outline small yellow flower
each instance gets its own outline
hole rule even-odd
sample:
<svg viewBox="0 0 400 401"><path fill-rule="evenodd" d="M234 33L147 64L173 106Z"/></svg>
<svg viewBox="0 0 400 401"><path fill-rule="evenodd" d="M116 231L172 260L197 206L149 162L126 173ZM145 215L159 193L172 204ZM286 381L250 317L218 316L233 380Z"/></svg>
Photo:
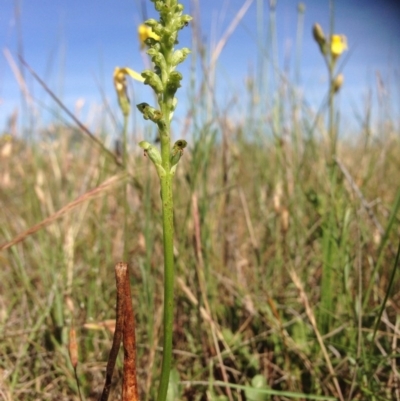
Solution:
<svg viewBox="0 0 400 401"><path fill-rule="evenodd" d="M126 68L122 68L116 67L114 71L113 78L115 88L119 97L127 96L127 91L126 72Z"/></svg>
<svg viewBox="0 0 400 401"><path fill-rule="evenodd" d="M124 115L128 115L130 111L129 99L127 92L127 85L126 76L128 75L137 80L144 83L144 78L138 73L130 69L125 67L121 68L117 66L114 71L113 78L114 84L117 94L119 103L121 108Z"/></svg>
<svg viewBox="0 0 400 401"><path fill-rule="evenodd" d="M347 39L345 35L332 35L331 40L331 52L334 58L336 58L340 56L343 52L343 51L347 50Z"/></svg>
<svg viewBox="0 0 400 401"><path fill-rule="evenodd" d="M152 28L144 24L140 24L138 28L138 34L141 47L141 49L145 48L146 45L145 40L148 38L152 38L159 41L160 39L160 37L152 31Z"/></svg>
<svg viewBox="0 0 400 401"><path fill-rule="evenodd" d="M126 67L120 68L121 67L116 67L113 74L114 82L115 87L118 93L124 93L126 90L126 75L130 76L134 79L140 82L144 82L144 78L138 73L135 71L131 69Z"/></svg>

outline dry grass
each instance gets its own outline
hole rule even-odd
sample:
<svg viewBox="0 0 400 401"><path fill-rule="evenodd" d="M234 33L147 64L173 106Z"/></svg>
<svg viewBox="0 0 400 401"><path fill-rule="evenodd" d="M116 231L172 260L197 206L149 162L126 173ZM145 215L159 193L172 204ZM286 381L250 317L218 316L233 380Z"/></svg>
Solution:
<svg viewBox="0 0 400 401"><path fill-rule="evenodd" d="M191 86L189 110L183 125L189 145L178 168L175 183L175 211L176 305L174 335L174 364L171 400L286 400L291 399L400 400L399 354L400 316L399 280L397 276L388 294L399 239L400 179L400 139L391 120L379 122L379 136L373 133L367 108L364 131L357 140L339 142L335 179L330 179L331 166L327 166L328 143L322 115L315 116L303 103L285 75L276 70L278 60L270 60L268 67L260 50L258 57L265 69L261 84L271 69L277 90L273 95L258 88L258 83L249 76L246 96L250 103L242 124L230 119L230 104L222 106L217 103L216 60L252 1L246 1L214 48L205 50L200 26L193 22L193 56L200 58L203 76ZM69 354L69 332L74 327L79 353L77 372L86 401L100 399L114 327L116 294L113 268L127 250L136 323L138 386L141 400L153 400L160 372L163 280L163 261L160 192L154 168L132 142L128 170L123 171L118 156L104 146L50 93L54 100L86 135L60 124L49 127L45 132L31 132L34 143L16 139L16 116L10 130L14 140L0 137L0 348L0 400L78 400L78 391ZM330 290L332 302L324 311L321 291L325 260L332 260ZM110 399L117 399L121 382L122 360L118 360ZM16 66L13 71L28 102L31 94ZM125 188L128 183L129 215L125 213ZM276 49L276 31L265 46ZM322 316L329 314L329 325L321 324ZM275 10L272 6L270 21L273 31ZM11 66L16 65L9 53L5 52ZM197 13L201 3L193 1L193 8ZM381 320L377 322L381 306L385 306ZM257 381L261 392L254 395ZM327 248L333 257L326 259Z"/></svg>
<svg viewBox="0 0 400 401"><path fill-rule="evenodd" d="M397 194L400 146L397 138L389 137L364 149L358 144L345 146L338 156L352 178L352 183L342 175L337 209L340 248L345 264L335 265L335 313L332 330L322 336L312 316L318 316L322 252L321 235L323 203L329 194L322 145L317 142L305 146L302 154L296 154L289 142L276 143L265 140L261 145L243 141L239 130L233 130L225 150L215 143L206 160L201 157L203 143L194 142L179 169L176 181L176 252L178 284L176 288L175 365L185 386L181 388L181 399L214 399L212 394L227 394L223 387L205 387L200 383L221 380L250 387L251 378L261 372L271 390L338 396L339 388L345 399L367 399L372 391L377 399L391 399L398 389L396 359L399 330L399 285L397 280L385 309L376 340L371 344L371 336L377 314L387 288L399 234L398 217L383 253L379 271L373 272L381 250L380 246ZM96 399L101 388L111 337L103 322L114 317L115 288L113 266L121 258L123 247L123 208L121 200L123 176L112 163L88 142L73 143L61 127L60 135L50 141L44 138L33 145L14 141L2 145L1 192L1 234L10 247L0 253L2 269L0 282L1 390L3 399L76 400L77 392L68 352L68 333L71 322L75 322L80 354L78 372L87 399ZM131 158L134 181L140 184L130 186L129 249L134 304L137 320L139 386L143 399L152 399L153 384L158 375L162 282L162 258L159 196L155 174L141 154ZM231 399L245 399L246 391L231 388ZM365 300L366 288L373 282L369 298Z"/></svg>

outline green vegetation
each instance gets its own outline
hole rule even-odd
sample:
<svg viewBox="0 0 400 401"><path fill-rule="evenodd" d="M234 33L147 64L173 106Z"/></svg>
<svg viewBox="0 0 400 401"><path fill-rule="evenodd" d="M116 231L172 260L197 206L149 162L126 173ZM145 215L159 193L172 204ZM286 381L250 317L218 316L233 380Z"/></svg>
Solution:
<svg viewBox="0 0 400 401"><path fill-rule="evenodd" d="M327 129L320 121L330 108L323 108L317 116L307 109L283 76L276 72L279 96L257 92L258 82L248 77L249 110L241 122L233 121L225 107L211 107L217 100L195 89L208 87L213 72L211 68L200 83L191 82L189 123L191 128L184 138L158 154L153 143L132 140L124 122L122 159L113 158L86 136L59 123L31 136L38 140L30 144L3 134L0 143L0 248L0 400L78 400L78 391L68 351L68 331L75 326L79 348L78 374L85 400L97 400L102 388L115 315L114 265L125 255L131 268L133 302L137 327L138 376L141 400L155 400L161 373L164 303L163 204L159 186L160 163L164 171L179 164L174 177L174 218L175 236L172 255L175 269L172 363L167 400L395 400L399 390L399 281L394 270L399 239L400 199L400 138L388 113L379 122L379 136L375 136L366 111L364 128L356 138L336 140L332 153L332 132L338 128L333 116ZM157 125L159 115L141 103L139 110ZM203 49L193 46L193 58L204 57ZM115 389L121 376L115 373Z"/></svg>
<svg viewBox="0 0 400 401"><path fill-rule="evenodd" d="M137 105L138 110L142 113L145 120L151 120L157 127L161 145L161 154L156 147L145 141L139 143L154 165L158 174L161 189L160 193L162 209L164 265L164 285L163 344L163 354L160 383L157 397L157 401L165 401L167 396L171 369L173 341L175 268L174 263L174 215L172 183L178 163L187 144L185 140L177 140L171 150L171 122L177 103L176 93L181 84L182 74L176 71L176 67L183 62L190 52L188 48L175 50L175 46L178 42L179 31L187 26L192 19L189 15L183 13L183 5L174 0L168 2L158 1L154 2L155 9L159 12L159 20L149 19L145 23L158 38L148 37L145 41L149 48L146 53L150 56L154 66L154 70L144 70L141 75L145 78L144 83L152 88L157 99L160 110L155 109L146 103L141 103Z"/></svg>

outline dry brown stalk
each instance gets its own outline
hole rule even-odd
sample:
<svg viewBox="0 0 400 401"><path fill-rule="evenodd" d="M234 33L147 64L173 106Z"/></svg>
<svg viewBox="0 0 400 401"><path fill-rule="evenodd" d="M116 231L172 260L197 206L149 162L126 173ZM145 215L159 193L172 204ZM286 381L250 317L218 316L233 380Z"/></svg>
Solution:
<svg viewBox="0 0 400 401"><path fill-rule="evenodd" d="M125 283L127 272L127 263L116 263L115 272L117 292L116 315L116 322L112 346L110 352L106 370L106 376L105 383L101 397L99 401L107 401L109 395L113 373L116 361L123 335L124 323L124 304L126 300L125 293Z"/></svg>
<svg viewBox="0 0 400 401"><path fill-rule="evenodd" d="M79 380L77 372L78 358L78 345L76 337L76 331L75 329L72 325L69 332L69 343L68 345L70 358L72 366L73 366L75 378L77 384L79 395L80 400L82 401L82 397Z"/></svg>
<svg viewBox="0 0 400 401"><path fill-rule="evenodd" d="M74 327L70 327L69 338L69 352L71 363L74 369L76 369L78 362L78 349L76 337L76 331Z"/></svg>
<svg viewBox="0 0 400 401"><path fill-rule="evenodd" d="M91 190L80 196L50 216L16 236L11 241L4 243L0 246L0 251L7 249L16 244L22 241L29 236L33 234L52 223L82 203L91 200L100 195L111 188L115 185L125 181L128 175L125 172L114 176L105 181L99 186Z"/></svg>
<svg viewBox="0 0 400 401"><path fill-rule="evenodd" d="M135 321L131 298L131 294L128 265L120 263L120 265L124 265L126 272L124 280L124 293L123 295L125 299L124 304L124 319L123 336L124 358L122 397L122 401L138 401L138 393L136 369L136 348L135 325Z"/></svg>
<svg viewBox="0 0 400 401"><path fill-rule="evenodd" d="M114 335L106 370L106 376L105 383L101 397L99 401L107 401L110 391L113 373L121 342L123 340L124 352L124 362L122 392L122 401L138 401L138 395L136 373L136 348L135 323L131 299L131 293L128 267L127 263L120 262L115 265L115 272L117 291L116 320Z"/></svg>

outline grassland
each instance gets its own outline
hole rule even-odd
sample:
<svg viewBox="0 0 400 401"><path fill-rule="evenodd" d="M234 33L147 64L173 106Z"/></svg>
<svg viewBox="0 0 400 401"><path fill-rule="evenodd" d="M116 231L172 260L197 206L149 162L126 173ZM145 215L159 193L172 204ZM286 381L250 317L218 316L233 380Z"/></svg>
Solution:
<svg viewBox="0 0 400 401"><path fill-rule="evenodd" d="M210 113L207 96L193 97L187 121L187 147L175 178L175 218L176 302L174 336L174 364L170 400L286 400L291 399L400 400L399 351L400 315L399 280L395 273L399 241L400 175L400 134L389 116L372 126L368 118L356 138L341 137L333 160L327 129L322 121L326 108L318 116L306 108L282 79L278 102L261 105L253 84L248 86L250 110L239 122L223 107ZM138 376L141 400L153 400L161 362L163 263L160 191L154 167L138 148L140 132L130 135L128 168L122 169L111 144L109 154L81 132L58 122L40 132L32 132L33 142L4 134L0 144L0 400L78 400L77 386L68 351L70 327L76 328L79 348L78 376L86 400L97 400L102 389L106 362L111 345L115 303L114 267L127 249L137 327ZM113 385L118 393L122 365L120 360ZM126 192L129 205L128 214L125 205Z"/></svg>
<svg viewBox="0 0 400 401"><path fill-rule="evenodd" d="M176 369L183 383L179 399L214 399L228 390L212 383L217 380L250 387L253 376L261 375L265 378L264 389L338 397L333 378L335 374L345 399L393 399L398 385L399 284L397 280L388 299L374 341L372 335L389 284L398 242L399 160L399 137L389 133L366 144L362 137L351 145L343 143L337 157L351 178L350 182L339 167L333 218L327 227L325 207L332 195L323 141L301 139L296 145L288 138L279 140L256 137L250 142L243 128L226 126L219 140L207 126L197 131L176 177L175 210L177 282L174 344ZM133 152L129 170L129 238L123 238L124 210L120 198L126 177L110 158L87 140L71 142L70 130L59 126L52 135L45 134L34 145L15 140L2 143L1 194L1 230L3 241L8 241L66 206L63 215L17 244L1 252L1 391L4 400L76 400L76 386L68 353L68 329L72 325L77 328L80 353L79 376L89 400L100 390L111 339L106 323L115 317L115 291L113 267L121 258L124 241L128 242L134 307L137 318L138 372L142 399L151 399L160 361L159 345L162 299L162 259L159 191L154 170L146 158ZM335 234L334 262L330 268L331 301L328 326L317 323L325 311L321 309L324 250L323 233L327 228ZM243 390L231 389L232 399L247 399ZM94 194L89 193L112 177L116 179ZM260 396L254 399L288 399L284 396Z"/></svg>

